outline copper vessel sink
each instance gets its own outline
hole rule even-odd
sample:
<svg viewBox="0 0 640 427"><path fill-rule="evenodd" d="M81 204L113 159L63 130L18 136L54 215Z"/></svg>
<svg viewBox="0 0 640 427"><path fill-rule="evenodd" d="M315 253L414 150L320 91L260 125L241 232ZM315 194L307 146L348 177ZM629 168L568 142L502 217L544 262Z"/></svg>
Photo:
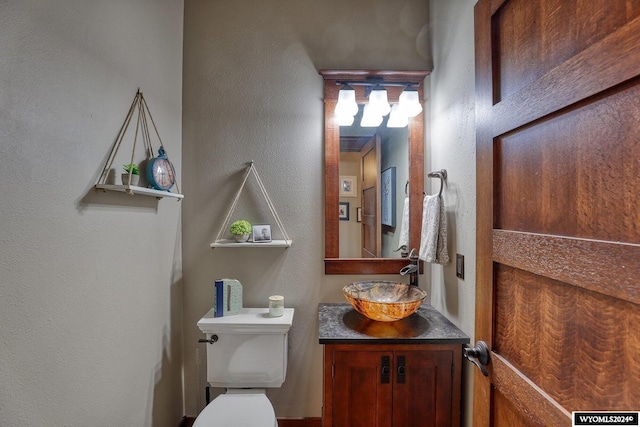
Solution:
<svg viewBox="0 0 640 427"><path fill-rule="evenodd" d="M370 319L378 321L389 322L400 320L411 315L419 308L427 294L425 291L416 286L412 286L408 284L389 281L362 281L349 284L343 288L343 293L346 299L349 301L356 311Z"/></svg>

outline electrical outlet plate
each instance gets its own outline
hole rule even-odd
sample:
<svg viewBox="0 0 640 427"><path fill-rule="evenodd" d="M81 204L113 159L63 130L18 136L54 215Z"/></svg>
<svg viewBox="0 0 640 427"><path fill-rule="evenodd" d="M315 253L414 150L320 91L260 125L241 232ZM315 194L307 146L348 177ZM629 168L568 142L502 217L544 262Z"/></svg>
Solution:
<svg viewBox="0 0 640 427"><path fill-rule="evenodd" d="M464 256L460 254L456 254L456 276L459 278L464 279Z"/></svg>

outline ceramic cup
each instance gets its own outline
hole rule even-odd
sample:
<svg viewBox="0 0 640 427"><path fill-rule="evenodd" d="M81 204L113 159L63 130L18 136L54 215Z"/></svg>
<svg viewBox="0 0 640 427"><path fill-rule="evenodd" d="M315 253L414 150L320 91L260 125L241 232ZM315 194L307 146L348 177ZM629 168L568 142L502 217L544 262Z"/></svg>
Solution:
<svg viewBox="0 0 640 427"><path fill-rule="evenodd" d="M269 297L269 315L272 317L281 317L284 313L284 297L279 295L274 295Z"/></svg>

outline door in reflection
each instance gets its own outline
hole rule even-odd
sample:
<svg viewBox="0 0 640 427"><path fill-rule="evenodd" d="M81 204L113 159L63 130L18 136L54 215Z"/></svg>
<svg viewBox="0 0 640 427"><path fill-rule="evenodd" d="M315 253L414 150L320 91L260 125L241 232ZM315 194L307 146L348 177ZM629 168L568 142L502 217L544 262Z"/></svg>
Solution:
<svg viewBox="0 0 640 427"><path fill-rule="evenodd" d="M381 257L381 224L379 220L381 207L379 194L380 182L380 159L381 161L380 150L381 140L379 134L376 133L363 147L360 152L361 156L361 186L362 226L361 238L362 244L361 256L364 258L377 258Z"/></svg>

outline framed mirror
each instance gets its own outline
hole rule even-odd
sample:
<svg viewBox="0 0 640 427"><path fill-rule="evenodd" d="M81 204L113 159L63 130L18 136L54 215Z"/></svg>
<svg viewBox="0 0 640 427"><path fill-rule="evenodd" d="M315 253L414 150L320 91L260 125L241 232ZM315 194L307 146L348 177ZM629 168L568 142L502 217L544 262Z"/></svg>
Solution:
<svg viewBox="0 0 640 427"><path fill-rule="evenodd" d="M360 106L353 123L358 123L363 108L369 101L368 96L374 83L380 83L386 90L389 103L393 105L398 103L400 95L409 83L418 93L420 105L424 102L423 83L430 71L413 71L321 70L324 81L325 205L325 274L396 274L408 263L407 254L413 248L419 248L424 182L424 113L410 119L404 128L386 129L387 116L379 127L368 126L364 131L340 125L335 114L340 90L346 82L355 91L356 102ZM398 247L405 197L407 198L408 218L408 245L403 249ZM389 148L393 145L405 146L397 151ZM375 182L373 188L364 182ZM373 151L379 154L369 156Z"/></svg>

